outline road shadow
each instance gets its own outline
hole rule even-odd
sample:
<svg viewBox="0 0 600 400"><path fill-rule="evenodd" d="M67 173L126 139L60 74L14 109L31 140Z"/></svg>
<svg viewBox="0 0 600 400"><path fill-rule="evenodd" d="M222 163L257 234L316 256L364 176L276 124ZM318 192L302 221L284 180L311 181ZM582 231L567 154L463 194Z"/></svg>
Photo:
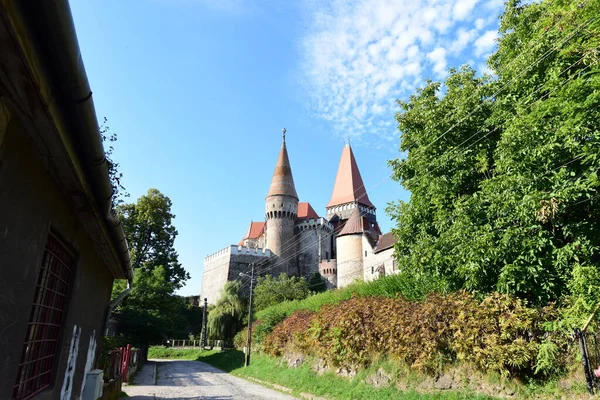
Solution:
<svg viewBox="0 0 600 400"><path fill-rule="evenodd" d="M237 350L231 349L233 350L225 350L218 353L213 354L205 356L201 356L197 358L197 360L208 364L216 368L228 373L233 371L244 366L244 355L243 351Z"/></svg>

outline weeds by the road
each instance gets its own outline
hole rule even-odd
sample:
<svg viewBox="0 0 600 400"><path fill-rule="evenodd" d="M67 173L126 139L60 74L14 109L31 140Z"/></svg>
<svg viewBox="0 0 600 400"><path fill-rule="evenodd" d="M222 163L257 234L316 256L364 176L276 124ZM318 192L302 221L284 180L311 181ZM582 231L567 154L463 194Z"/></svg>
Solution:
<svg viewBox="0 0 600 400"><path fill-rule="evenodd" d="M455 391L421 394L411 390L404 391L397 389L394 385L378 387L371 386L365 382L367 371L360 372L353 380L340 377L331 372L318 376L307 362L297 368L288 368L277 359L261 354L253 354L249 367L244 368L244 352L234 350L201 355L198 359L222 370L241 377L249 377L279 385L292 389L294 394L309 393L314 395L343 400L348 399L386 399L390 398L407 400L418 399L438 399L443 400L466 399L487 399L491 397Z"/></svg>
<svg viewBox="0 0 600 400"><path fill-rule="evenodd" d="M169 348L165 348L160 346L149 347L148 354L148 359L174 359L195 360L202 355L212 354L218 351L216 350L188 349Z"/></svg>

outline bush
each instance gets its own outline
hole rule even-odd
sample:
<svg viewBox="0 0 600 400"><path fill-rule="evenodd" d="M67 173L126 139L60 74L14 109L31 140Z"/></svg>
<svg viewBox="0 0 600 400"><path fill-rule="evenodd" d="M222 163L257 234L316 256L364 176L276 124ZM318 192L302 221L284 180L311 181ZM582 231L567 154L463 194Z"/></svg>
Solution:
<svg viewBox="0 0 600 400"><path fill-rule="evenodd" d="M253 332L253 339L258 343L262 343L268 334L281 322L287 317L299 310L319 311L324 305L335 304L348 300L354 297L366 297L370 296L395 297L399 296L408 300L415 300L422 299L431 292L447 292L447 285L441 280L430 276L420 275L398 274L380 278L371 282L358 282L344 288L321 293L310 296L303 300L287 301L267 308L256 313L256 318L262 322Z"/></svg>
<svg viewBox="0 0 600 400"><path fill-rule="evenodd" d="M541 345L544 338L544 323L556 315L552 306L539 310L526 307L520 300L501 294L493 294L480 301L464 291L447 295L432 294L422 301L409 301L400 297L362 297L324 306L318 311L300 310L293 313L277 326L265 339L264 351L276 357L288 351L298 351L324 359L328 363L335 366L368 366L372 360L382 356L400 361L415 369L426 372L440 372L445 366L459 361L468 363L486 372L495 371L507 376L523 377L546 373L552 369L546 364L554 362L563 350L559 346L548 344ZM537 357L544 357L543 361L537 365Z"/></svg>

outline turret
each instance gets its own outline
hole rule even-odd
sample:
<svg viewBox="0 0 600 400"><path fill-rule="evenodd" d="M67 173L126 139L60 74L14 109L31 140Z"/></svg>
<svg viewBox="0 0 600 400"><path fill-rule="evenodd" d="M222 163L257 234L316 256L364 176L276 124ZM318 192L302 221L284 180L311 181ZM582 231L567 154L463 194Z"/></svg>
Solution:
<svg viewBox="0 0 600 400"><path fill-rule="evenodd" d="M358 208L361 214L366 217L371 223L376 224L376 210L369 198L350 144L346 144L342 152L331 198L326 207L326 217L336 225L336 220L347 220L353 212L354 208Z"/></svg>
<svg viewBox="0 0 600 400"><path fill-rule="evenodd" d="M275 262L276 267L272 269L272 275L277 275L282 272L292 275L299 275L295 257L296 249L294 238L294 230L295 222L298 211L298 197L296 192L286 146L285 137L286 130L283 129L283 139L272 180L266 199L265 209L266 227L266 247L279 258Z"/></svg>

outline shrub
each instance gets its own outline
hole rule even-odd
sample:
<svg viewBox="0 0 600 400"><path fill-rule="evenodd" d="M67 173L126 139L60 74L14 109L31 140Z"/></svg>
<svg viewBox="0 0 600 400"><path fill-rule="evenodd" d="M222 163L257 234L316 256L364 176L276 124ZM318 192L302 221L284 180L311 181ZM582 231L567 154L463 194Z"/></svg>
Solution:
<svg viewBox="0 0 600 400"><path fill-rule="evenodd" d="M326 305L316 312L305 310L296 311L276 326L266 338L264 344L264 351L277 357L289 350L296 350L325 359L329 364L336 365L368 366L372 360L382 356L401 361L415 369L427 372L440 372L446 365L459 361L469 363L485 371L495 371L507 376L532 376L536 373L547 374L553 370L550 366L565 350L545 336L544 323L556 315L553 306L538 310L526 307L520 300L501 294L493 294L480 301L464 291L447 295L432 294L422 301L409 301L400 297L358 297L335 304Z"/></svg>

